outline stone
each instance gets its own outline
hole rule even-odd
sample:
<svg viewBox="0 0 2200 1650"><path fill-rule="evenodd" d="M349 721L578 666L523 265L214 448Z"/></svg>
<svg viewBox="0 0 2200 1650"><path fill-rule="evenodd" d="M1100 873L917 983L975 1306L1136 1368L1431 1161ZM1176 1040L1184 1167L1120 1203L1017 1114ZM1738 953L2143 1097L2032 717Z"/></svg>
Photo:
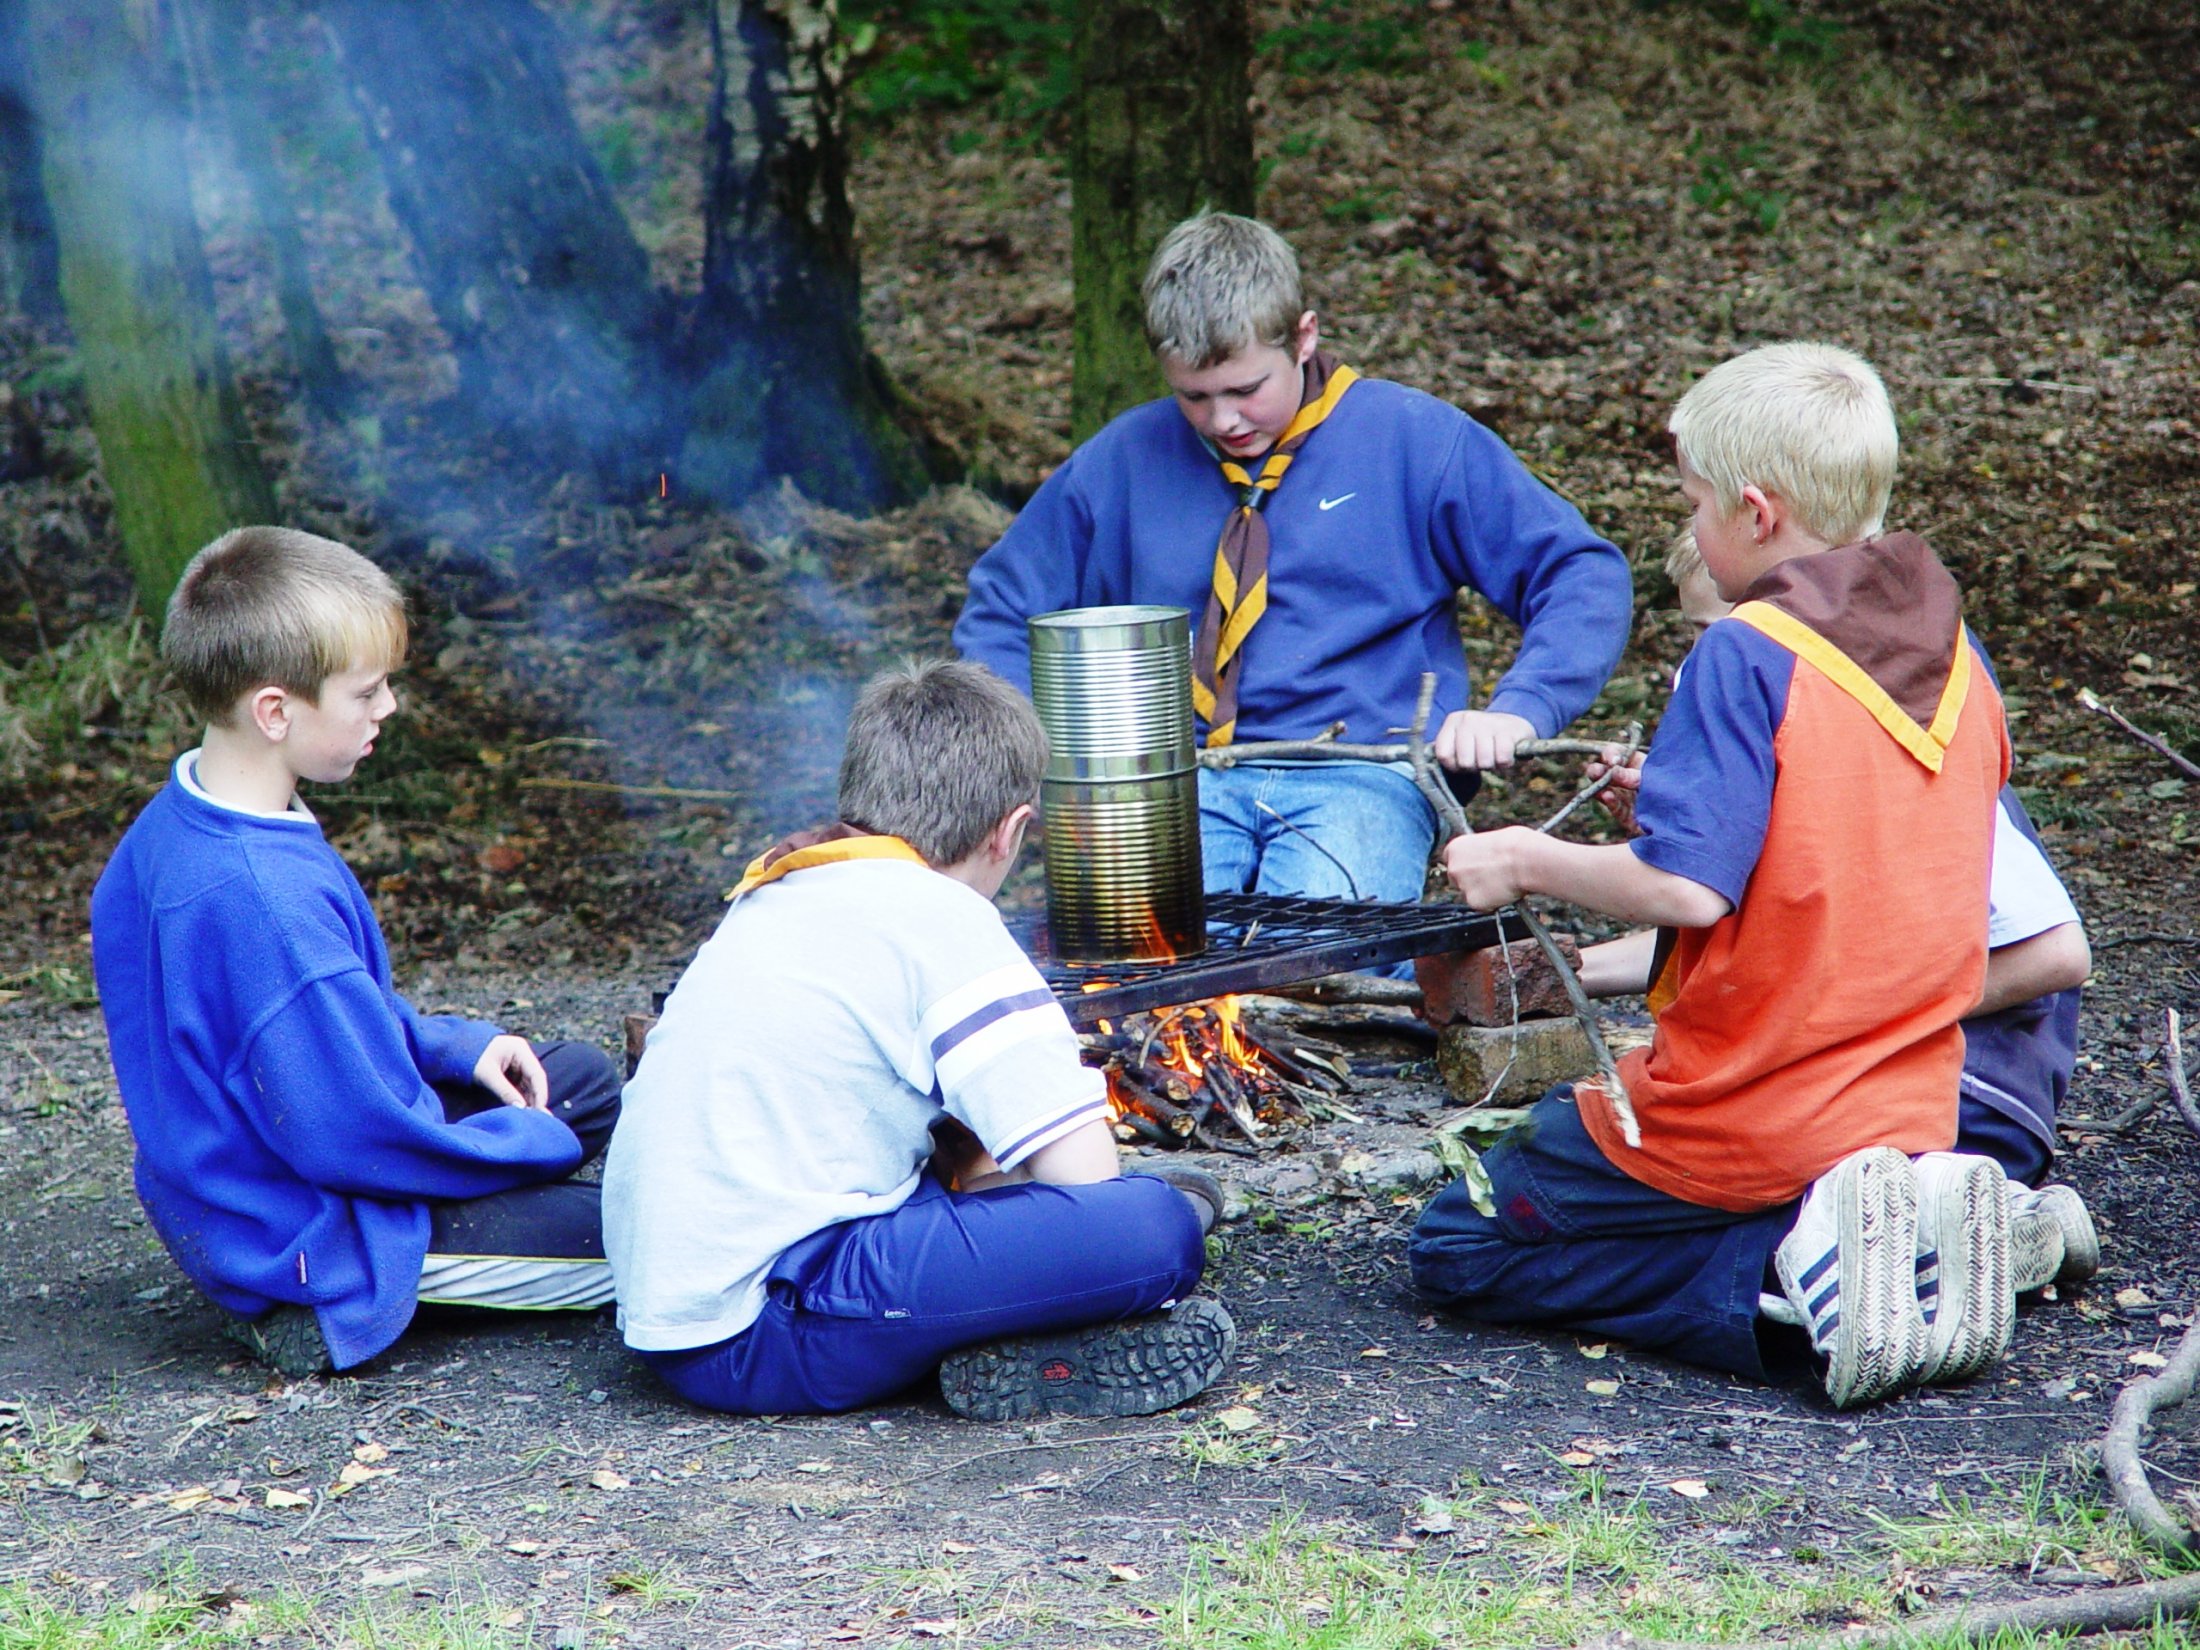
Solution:
<svg viewBox="0 0 2200 1650"><path fill-rule="evenodd" d="M1501 949L1494 947L1415 959L1414 969L1423 994L1422 1016L1439 1028L1459 1023L1488 1027L1509 1027L1516 1021L1568 1016L1573 1012L1563 985L1533 940L1521 940ZM1569 967L1579 972L1580 952L1572 940L1561 936L1556 942ZM1505 959L1509 952L1511 975Z"/></svg>
<svg viewBox="0 0 2200 1650"><path fill-rule="evenodd" d="M1363 1154L1358 1162L1348 1157L1342 1167L1369 1194L1379 1195L1409 1192L1449 1179L1449 1172L1433 1151L1420 1147Z"/></svg>
<svg viewBox="0 0 2200 1650"><path fill-rule="evenodd" d="M1478 1103L1487 1093L1493 1104L1516 1104L1533 1101L1554 1085L1594 1075L1595 1058L1578 1020L1572 1018L1526 1021L1517 1027L1486 1027L1463 1024L1448 1025L1441 1033L1435 1063L1450 1095L1464 1103Z"/></svg>

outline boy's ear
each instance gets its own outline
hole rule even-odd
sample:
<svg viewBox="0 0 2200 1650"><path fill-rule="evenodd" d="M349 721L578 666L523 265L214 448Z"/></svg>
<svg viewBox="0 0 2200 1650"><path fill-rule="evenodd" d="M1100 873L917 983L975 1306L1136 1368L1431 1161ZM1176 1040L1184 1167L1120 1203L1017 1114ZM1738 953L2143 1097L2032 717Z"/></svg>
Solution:
<svg viewBox="0 0 2200 1650"><path fill-rule="evenodd" d="M245 702L246 720L268 741L278 743L286 739L292 720L289 690L270 682L254 690Z"/></svg>
<svg viewBox="0 0 2200 1650"><path fill-rule="evenodd" d="M1745 485L1740 494L1742 507L1751 514L1754 537L1760 545L1776 535L1784 514L1784 509L1775 496L1754 485Z"/></svg>
<svg viewBox="0 0 2200 1650"><path fill-rule="evenodd" d="M1004 815L991 834L987 846L998 858L1013 858L1020 849L1023 837L1030 821L1035 815L1033 804L1025 803L1017 806Z"/></svg>
<svg viewBox="0 0 2200 1650"><path fill-rule="evenodd" d="M1296 364L1303 367L1309 362L1319 346L1319 326L1317 313L1310 309L1302 313L1294 330L1294 356Z"/></svg>

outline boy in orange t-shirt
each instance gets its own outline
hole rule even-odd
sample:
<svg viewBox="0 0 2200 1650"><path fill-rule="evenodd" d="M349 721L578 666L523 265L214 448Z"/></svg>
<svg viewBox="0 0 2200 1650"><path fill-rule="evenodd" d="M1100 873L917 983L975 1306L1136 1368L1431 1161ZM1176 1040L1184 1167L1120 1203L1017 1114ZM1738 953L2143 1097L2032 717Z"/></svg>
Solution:
<svg viewBox="0 0 2200 1650"><path fill-rule="evenodd" d="M1621 1061L1628 1109L1590 1081L1553 1090L1487 1158L1493 1212L1478 1212L1463 1182L1432 1200L1411 1245L1415 1280L1427 1292L1494 1320L1575 1324L1737 1372L1762 1375L1761 1316L1806 1327L1836 1405L1862 1404L1922 1381L1960 1379L2000 1359L2014 1321L2003 1175L1991 1160L1954 1154L1963 1018L1983 984L1993 817L2010 758L1998 695L1961 622L1959 591L1921 538L1880 534L1898 443L1884 387L1866 362L1827 345L1791 344L1755 350L1717 367L1684 396L1670 421L1698 548L1733 616L1709 626L1689 658L1641 775L1633 842L1594 847L1513 829L1457 839L1445 867L1468 903L1489 908L1540 893L1662 928L1653 1043Z"/></svg>

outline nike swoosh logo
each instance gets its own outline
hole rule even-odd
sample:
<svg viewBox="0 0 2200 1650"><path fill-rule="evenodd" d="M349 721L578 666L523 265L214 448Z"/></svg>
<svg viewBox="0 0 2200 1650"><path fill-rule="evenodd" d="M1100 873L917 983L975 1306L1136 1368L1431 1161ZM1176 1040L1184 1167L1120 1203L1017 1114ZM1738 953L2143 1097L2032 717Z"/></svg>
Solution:
<svg viewBox="0 0 2200 1650"><path fill-rule="evenodd" d="M1318 507L1321 511L1326 512L1357 496L1356 492L1351 492L1333 499L1325 498L1319 501Z"/></svg>

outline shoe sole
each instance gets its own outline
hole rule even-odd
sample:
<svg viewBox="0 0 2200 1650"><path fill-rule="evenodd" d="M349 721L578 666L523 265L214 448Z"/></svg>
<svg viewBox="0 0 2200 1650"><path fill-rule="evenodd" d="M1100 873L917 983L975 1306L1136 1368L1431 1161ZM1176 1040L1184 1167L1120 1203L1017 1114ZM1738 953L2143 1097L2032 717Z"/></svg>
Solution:
<svg viewBox="0 0 2200 1650"><path fill-rule="evenodd" d="M2033 1206L2010 1215L2010 1239L2012 1255L2012 1287L2018 1295L2034 1292L2060 1280L2067 1256L2061 1226L2051 1213Z"/></svg>
<svg viewBox="0 0 2200 1650"><path fill-rule="evenodd" d="M958 1352L943 1362L938 1375L944 1400L955 1413L979 1421L1014 1421L1046 1416L1117 1417L1157 1413L1202 1393L1224 1372L1235 1349L1234 1323L1218 1302L1196 1297L1182 1302L1166 1314L1051 1335L1023 1337Z"/></svg>
<svg viewBox="0 0 2200 1650"><path fill-rule="evenodd" d="M2042 1188L2035 1194L2034 1207L2048 1214L2059 1230L2063 1241L2063 1258L2053 1278L2058 1283L2078 1282L2092 1277L2098 1272L2100 1263L2100 1242L2094 1222L2080 1195L2074 1188L2058 1183Z"/></svg>
<svg viewBox="0 0 2200 1650"><path fill-rule="evenodd" d="M263 1363L293 1380L333 1372L333 1364L316 1321L305 1308L278 1308L258 1320L247 1320L224 1313L224 1334Z"/></svg>
<svg viewBox="0 0 2200 1650"><path fill-rule="evenodd" d="M1836 1171L1833 1185L1836 1265L1841 1293L1838 1319L1826 1351L1825 1389L1837 1408L1848 1408L1875 1401L1915 1379L1925 1353L1926 1327L1918 1307L1915 1283L1916 1177L1909 1158L1891 1148L1875 1148L1847 1159ZM1807 1298L1808 1293L1783 1252L1775 1257L1781 1282L1792 1299Z"/></svg>
<svg viewBox="0 0 2200 1650"><path fill-rule="evenodd" d="M1936 1154L1943 1172L1919 1172L1920 1199L1931 1197L1938 1262L1938 1308L1929 1329L1920 1378L1933 1383L1967 1380L2004 1357L2014 1329L2015 1293L2006 1176L1992 1159Z"/></svg>

